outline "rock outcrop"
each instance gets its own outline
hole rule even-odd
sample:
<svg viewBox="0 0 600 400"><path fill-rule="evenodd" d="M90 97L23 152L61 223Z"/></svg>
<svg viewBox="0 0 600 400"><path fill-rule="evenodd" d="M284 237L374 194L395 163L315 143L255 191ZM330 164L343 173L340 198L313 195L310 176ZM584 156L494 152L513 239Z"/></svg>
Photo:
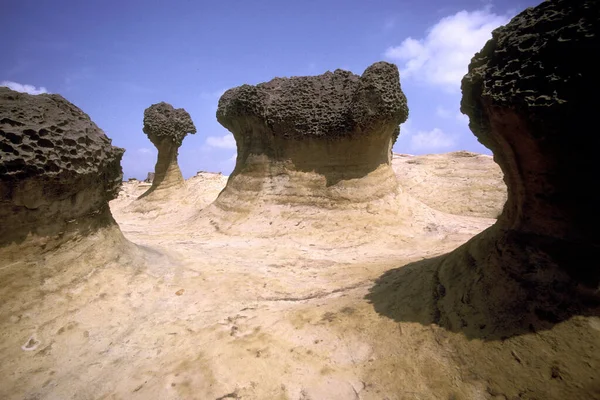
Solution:
<svg viewBox="0 0 600 400"><path fill-rule="evenodd" d="M190 116L183 108L175 109L172 105L162 102L150 106L144 112L144 124L143 131L158 150L158 156L151 188L139 197L142 198L154 193L153 198L158 193L167 193L173 189L184 187L184 180L177 162L178 150L187 134L192 134L196 133L196 129Z"/></svg>
<svg viewBox="0 0 600 400"><path fill-rule="evenodd" d="M545 2L518 15L509 24L494 31L493 37L473 59L462 83L463 97L460 109L470 117L470 126L479 141L491 149L505 176L509 197L502 213L495 225L460 248L440 264L439 281L448 290L439 302L441 317L453 326L477 304L485 330L500 332L521 326L527 329L562 320L585 309L592 297L599 301L597 291L600 280L600 270L596 262L600 256L599 213L600 196L593 186L600 170L594 156L600 145L598 136L587 133L594 124L600 80L597 74L600 63L589 54L600 47L600 2L555 0ZM468 305L460 302L466 296L471 299Z"/></svg>
<svg viewBox="0 0 600 400"><path fill-rule="evenodd" d="M600 87L600 62L593 55L600 46L600 3L592 0L551 0L526 10L493 32L492 38L474 57L462 82L462 112L469 116L471 129L482 143L491 149L504 174L509 198L496 223L451 253L405 266L382 276L368 296L377 311L396 320L435 324L447 330L464 334L451 336L446 345L460 352L460 366L470 365L490 395L506 398L540 398L551 399L574 398L600 398L595 376L600 365L600 337L598 333L600 310L599 282L600 236L598 232L600 196L594 186L600 169L596 160L600 138L589 131L594 128Z"/></svg>
<svg viewBox="0 0 600 400"><path fill-rule="evenodd" d="M220 99L217 114L218 121L232 133L236 141L238 151L236 165L226 187L210 209L208 218L223 231L234 230L247 223L253 233L276 234L304 229L299 220L310 225L311 217L319 226L325 222L320 212L334 213L338 211L379 214L380 223L397 211L398 186L391 166L391 148L399 133L399 125L407 119L408 113L406 99L401 89L397 66L380 61L367 68L361 77L340 69L319 76L279 78L255 86L244 85L226 91ZM359 215L347 215L344 219L348 222ZM286 221L290 222L279 226L280 230L273 225Z"/></svg>
<svg viewBox="0 0 600 400"><path fill-rule="evenodd" d="M51 243L59 244L70 238L84 236L103 227L117 227L110 213L108 202L117 196L122 180L121 160L124 150L114 146L101 129L81 110L59 95L53 94L30 95L16 92L6 88L0 88L0 222L0 247L19 245L24 242L45 247Z"/></svg>
<svg viewBox="0 0 600 400"><path fill-rule="evenodd" d="M495 340L552 328L556 324L576 316L600 315L599 281L600 236L598 232L600 196L594 187L600 169L595 154L600 145L599 137L588 132L595 123L595 111L600 104L596 96L600 88L598 74L600 62L590 56L600 45L600 3L591 0L583 1L554 0L526 10L514 18L509 24L494 31L492 38L472 60L462 84L463 95L461 110L470 117L470 127L481 142L491 149L504 174L509 197L497 223L451 253L403 268L385 278L372 298L377 302L385 292L390 298L377 307L383 311L395 304L394 317L403 320L429 321L471 337ZM570 350L584 359L594 345L596 335L586 337ZM420 302L431 306L428 317L415 317L408 302ZM425 295L408 300L405 293L408 287L425 287ZM417 283L417 275L423 277L427 270L429 283ZM596 350L594 362L600 361ZM591 398L580 394L574 397Z"/></svg>
<svg viewBox="0 0 600 400"><path fill-rule="evenodd" d="M600 47L600 4L595 1L576 1L554 0L524 11L507 25L494 31L493 37L473 59L462 84L463 94L461 110L470 117L470 127L480 142L491 149L504 174L508 192L508 200L495 228L498 266L503 266L509 274L522 280L554 285L569 279L596 289L600 281L600 269L592 263L581 263L576 260L581 258L591 260L600 255L600 236L597 206L600 195L589 186L595 181L600 170L594 158L600 143L600 138L588 133L595 120L594 115L599 103L595 98L600 88L600 78L596 75L600 64L596 59L590 59L590 54ZM523 258L507 260L511 252L507 246L521 248Z"/></svg>
<svg viewBox="0 0 600 400"><path fill-rule="evenodd" d="M147 183L152 183L154 179L155 173L153 172L149 172L146 179L143 181Z"/></svg>

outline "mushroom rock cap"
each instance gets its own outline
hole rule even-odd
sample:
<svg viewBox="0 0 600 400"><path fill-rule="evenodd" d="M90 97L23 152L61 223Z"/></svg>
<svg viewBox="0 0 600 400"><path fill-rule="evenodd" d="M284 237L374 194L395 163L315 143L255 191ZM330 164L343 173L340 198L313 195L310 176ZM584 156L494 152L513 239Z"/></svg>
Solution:
<svg viewBox="0 0 600 400"><path fill-rule="evenodd" d="M144 112L144 125L143 130L158 150L157 160L151 186L139 199L145 198L154 201L164 202L166 196L172 195L176 189L185 187L185 183L177 162L178 150L187 133L196 134L196 128L189 114L183 108L177 109L165 102L150 105ZM136 205L135 209L140 209Z"/></svg>
<svg viewBox="0 0 600 400"><path fill-rule="evenodd" d="M408 118L408 110L406 100L400 86L399 74L396 65L384 62L378 62L367 68L361 77L340 69L317 76L278 78L255 86L244 85L226 91L220 99L217 114L218 121L237 136L242 135L240 131L245 121L252 120L260 121L262 130L284 138L299 139L310 137L319 138L333 138L367 134L370 130L389 125L395 128Z"/></svg>
<svg viewBox="0 0 600 400"><path fill-rule="evenodd" d="M120 164L124 149L114 147L101 129L81 110L59 95L53 94L30 95L13 91L7 88L0 88L0 218L3 222L0 227L0 244L23 241L28 234L47 236L67 231L71 226L75 230L88 229L101 219L106 223L114 223L108 209L108 202L117 196L122 180L122 170Z"/></svg>
<svg viewBox="0 0 600 400"><path fill-rule="evenodd" d="M320 173L327 176L328 184L347 179L360 177L391 161L391 148L399 133L399 125L407 119L408 113L406 99L401 89L398 70L395 65L379 61L367 68L361 77L340 69L317 76L278 78L255 86L245 85L226 91L220 99L217 114L218 121L232 132L237 144L238 154L234 175L249 169L254 170L260 164L271 165L278 160L288 162L284 168ZM268 157L266 161L258 156Z"/></svg>
<svg viewBox="0 0 600 400"><path fill-rule="evenodd" d="M156 145L164 140L170 141L179 146L181 145L183 140L187 134L196 134L196 128L188 112L182 108L176 109L171 105L164 102L151 105L144 111L143 130L148 136L152 143Z"/></svg>

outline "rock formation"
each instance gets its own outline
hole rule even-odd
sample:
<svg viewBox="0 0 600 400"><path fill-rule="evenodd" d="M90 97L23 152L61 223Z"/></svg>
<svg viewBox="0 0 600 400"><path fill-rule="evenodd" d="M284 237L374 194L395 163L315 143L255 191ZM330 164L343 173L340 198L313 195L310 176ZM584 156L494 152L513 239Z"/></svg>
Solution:
<svg viewBox="0 0 600 400"><path fill-rule="evenodd" d="M491 149L504 174L508 190L508 200L496 226L486 236L492 236L494 251L488 260L496 263L482 269L486 275L495 269L506 278L519 283L523 295L528 294L527 298L517 296L510 301L531 302L536 296L545 297L546 307L533 302L526 308L540 318L554 318L573 311L567 308L576 284L596 288L600 282L600 269L592 263L580 263L579 259L595 260L600 254L600 234L597 229L599 221L597 209L600 195L589 187L600 171L594 156L600 144L598 136L586 134L594 123L598 101L594 100L600 86L597 60L589 58L590 52L600 47L600 3L593 1L576 1L554 0L524 11L506 26L495 30L493 37L473 59L462 84L463 94L461 110L470 117L470 127L480 142ZM486 237L482 235L466 247L472 248Z"/></svg>
<svg viewBox="0 0 600 400"><path fill-rule="evenodd" d="M369 209L374 215L381 211L380 221L392 215L382 211L383 203L388 205L390 211L398 208L394 200L398 193L398 186L391 166L391 148L399 132L399 125L407 119L408 113L406 99L401 89L397 66L380 61L368 67L361 77L340 69L319 76L279 78L255 86L244 85L226 91L220 99L217 114L218 121L232 133L236 141L238 150L236 165L224 190L211 208L209 218L222 230L238 227L249 221L252 232L276 233L275 224L289 218L290 224L281 227L282 231L299 230L300 219L307 223L312 215L319 225L325 222L318 212L353 211L360 213ZM346 214L345 221L352 220L352 216Z"/></svg>
<svg viewBox="0 0 600 400"><path fill-rule="evenodd" d="M600 363L598 324L600 313L599 281L600 236L598 232L600 196L594 187L600 169L596 160L600 138L589 131L594 127L600 87L598 58L592 57L600 46L600 3L592 0L551 0L524 11L506 25L497 29L482 50L475 55L462 82L462 112L469 116L471 128L481 143L490 148L505 177L509 197L497 223L449 254L407 265L382 276L368 296L377 311L398 320L433 324L476 340L467 342L459 335L451 336L447 346L461 352L460 365L469 367L487 387L488 394L504 398L548 398L600 398L596 376Z"/></svg>
<svg viewBox="0 0 600 400"><path fill-rule="evenodd" d="M579 1L553 0L524 11L505 26L495 30L492 38L472 60L462 84L463 96L460 110L469 116L471 129L482 143L491 149L504 174L508 192L508 200L496 224L450 254L398 270L394 283L382 284L381 292L371 295L375 300L384 293L389 294L388 306L379 305L381 311L397 301L395 317L404 320L414 318L398 297L406 285L418 286L414 279L406 279L412 271L430 271L427 297L414 300L431 305L429 320L451 330L464 332L467 336L492 340L547 329L576 315L599 315L600 247L597 206L600 196L593 186L600 170L594 156L600 144L598 136L587 133L594 125L600 79L597 74L600 63L589 55L600 46L600 3L591 0ZM593 344L582 339L582 347L572 348L573 353L584 357Z"/></svg>
<svg viewBox="0 0 600 400"><path fill-rule="evenodd" d="M122 180L121 160L124 150L113 146L102 130L82 111L59 95L53 94L30 95L16 92L6 88L0 88L0 222L0 248L25 242L45 247L51 243L60 244L69 238L84 236L103 227L116 227L107 203L117 196Z"/></svg>
<svg viewBox="0 0 600 400"><path fill-rule="evenodd" d="M192 134L196 133L196 129L190 116L183 108L175 109L172 105L162 102L152 105L144 111L144 124L143 131L158 150L158 156L151 188L139 198L143 198L156 191L168 193L169 189L173 189L184 185L184 180L177 162L178 150L187 134Z"/></svg>

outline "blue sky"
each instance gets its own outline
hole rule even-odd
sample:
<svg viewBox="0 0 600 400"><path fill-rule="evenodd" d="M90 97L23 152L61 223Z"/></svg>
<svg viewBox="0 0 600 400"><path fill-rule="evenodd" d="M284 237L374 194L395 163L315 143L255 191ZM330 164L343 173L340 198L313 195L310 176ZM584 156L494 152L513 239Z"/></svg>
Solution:
<svg viewBox="0 0 600 400"><path fill-rule="evenodd" d="M31 93L47 92L59 93L85 111L107 134L115 145L126 148L123 164L125 177L144 178L154 167L157 152L142 131L143 110L152 104L163 101L185 108L192 117L199 133L186 137L180 150L179 164L186 179L201 170L228 173L233 169L236 149L234 139L216 120L215 113L219 97L224 90L246 83L254 84L278 77L319 74L339 67L360 74L373 62L384 60L396 63L401 71L401 85L408 99L410 115L393 150L400 153L421 154L465 150L489 153L469 131L467 119L459 114L460 81L473 54L483 46L491 31L525 8L539 4L541 0L498 0L494 2L478 0L373 0L234 1L80 0L3 0L0 18L3 39L0 43L0 84Z"/></svg>

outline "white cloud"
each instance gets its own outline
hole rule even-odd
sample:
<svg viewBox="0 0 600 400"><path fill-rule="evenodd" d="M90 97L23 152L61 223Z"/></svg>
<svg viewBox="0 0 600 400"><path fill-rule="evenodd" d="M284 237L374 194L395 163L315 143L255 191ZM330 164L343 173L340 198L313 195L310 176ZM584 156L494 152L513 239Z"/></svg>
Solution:
<svg viewBox="0 0 600 400"><path fill-rule="evenodd" d="M139 148L137 151L142 154L150 154L154 152L151 149L147 148Z"/></svg>
<svg viewBox="0 0 600 400"><path fill-rule="evenodd" d="M410 148L414 151L432 151L450 148L454 145L456 141L454 136L444 133L440 128L435 128L430 131L420 131L410 137Z"/></svg>
<svg viewBox="0 0 600 400"><path fill-rule="evenodd" d="M48 93L47 88L43 87L36 88L35 86L27 84L21 84L16 82L8 81L1 81L0 86L8 87L12 90L19 92L27 93L32 95L36 95L44 93Z"/></svg>
<svg viewBox="0 0 600 400"><path fill-rule="evenodd" d="M225 149L236 149L236 143L234 138L232 134L227 134L223 136L211 136L207 137L206 142L206 146L213 147Z"/></svg>
<svg viewBox="0 0 600 400"><path fill-rule="evenodd" d="M461 124L466 122L467 123L469 122L469 118L465 115L460 112L461 111L453 112L445 107L439 106L438 106L435 111L436 115L437 116L444 119L453 119Z"/></svg>
<svg viewBox="0 0 600 400"><path fill-rule="evenodd" d="M426 37L418 40L411 37L406 38L399 46L389 47L385 52L385 57L403 64L400 69L403 78L413 78L433 85L440 86L449 91L457 91L460 87L460 81L467 71L471 59L484 45L491 36L492 30L509 22L509 17L505 15L498 15L491 12L489 6L484 9L472 12L462 11L442 19L428 30Z"/></svg>
<svg viewBox="0 0 600 400"><path fill-rule="evenodd" d="M404 135L405 136L411 133L412 127L412 121L410 117L404 122L404 123L400 125L400 135Z"/></svg>

